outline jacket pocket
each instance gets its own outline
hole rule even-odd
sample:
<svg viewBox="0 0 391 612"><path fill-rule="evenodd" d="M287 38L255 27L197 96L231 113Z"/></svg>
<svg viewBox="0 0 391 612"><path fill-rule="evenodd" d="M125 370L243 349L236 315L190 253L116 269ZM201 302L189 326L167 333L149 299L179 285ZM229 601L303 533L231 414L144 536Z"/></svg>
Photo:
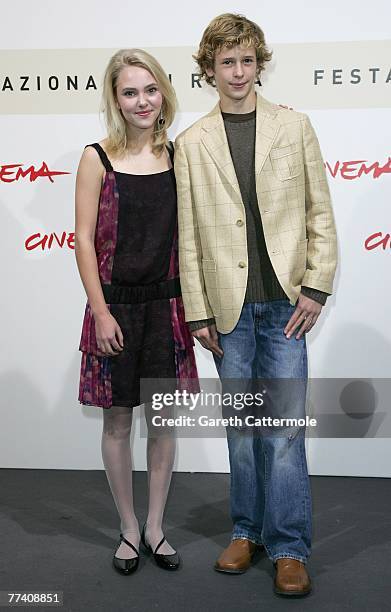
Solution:
<svg viewBox="0 0 391 612"><path fill-rule="evenodd" d="M297 143L293 143L282 147L275 148L270 150L270 157L273 170L279 180L284 181L298 177L303 172L302 159Z"/></svg>
<svg viewBox="0 0 391 612"><path fill-rule="evenodd" d="M207 271L216 272L216 264L215 260L211 259L202 259L202 267L204 271Z"/></svg>

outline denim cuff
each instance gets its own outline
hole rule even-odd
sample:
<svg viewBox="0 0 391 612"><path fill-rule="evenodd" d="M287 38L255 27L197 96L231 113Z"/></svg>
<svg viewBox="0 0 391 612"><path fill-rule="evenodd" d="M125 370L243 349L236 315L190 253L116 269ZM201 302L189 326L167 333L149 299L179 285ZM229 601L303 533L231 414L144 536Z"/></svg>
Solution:
<svg viewBox="0 0 391 612"><path fill-rule="evenodd" d="M307 563L308 559L299 555L297 555L290 553L278 553L275 555L270 555L266 548L269 557L274 564L275 564L278 559L283 558L287 558L296 560L301 562L305 565Z"/></svg>
<svg viewBox="0 0 391 612"><path fill-rule="evenodd" d="M253 535L248 533L240 532L233 532L231 540L233 541L237 539L244 539L248 540L257 545L258 545L262 546L263 544L262 538L259 536Z"/></svg>

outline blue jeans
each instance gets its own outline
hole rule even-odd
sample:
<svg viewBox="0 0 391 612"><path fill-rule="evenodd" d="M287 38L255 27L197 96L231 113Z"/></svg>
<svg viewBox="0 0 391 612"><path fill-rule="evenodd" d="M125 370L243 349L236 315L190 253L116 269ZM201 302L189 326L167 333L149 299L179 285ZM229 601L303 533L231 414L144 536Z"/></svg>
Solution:
<svg viewBox="0 0 391 612"><path fill-rule="evenodd" d="M254 427L240 428L228 426L227 435L231 473L231 515L233 523L232 539L245 538L258 544L263 544L269 557L273 562L282 557L292 558L306 563L311 550L311 498L305 452L305 427L280 427L277 434L271 430L261 434ZM224 389L224 379L296 379L286 384L303 381L298 388L294 383L289 396L290 402L280 408L279 416L305 418L305 393L307 377L307 354L305 336L298 340L293 336L288 340L282 332L295 308L286 299L267 302L245 304L238 322L233 331L227 334L218 334L220 345L224 352L223 358L214 356L216 367Z"/></svg>

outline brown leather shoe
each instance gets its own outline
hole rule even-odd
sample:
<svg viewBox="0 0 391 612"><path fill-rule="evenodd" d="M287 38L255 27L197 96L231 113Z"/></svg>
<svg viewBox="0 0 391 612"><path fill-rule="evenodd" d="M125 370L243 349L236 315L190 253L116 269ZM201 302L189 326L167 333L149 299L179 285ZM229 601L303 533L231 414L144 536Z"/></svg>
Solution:
<svg viewBox="0 0 391 612"><path fill-rule="evenodd" d="M250 566L252 558L257 551L263 549L263 547L243 538L233 540L230 544L222 553L214 565L214 569L220 572L232 574L240 574L245 572Z"/></svg>
<svg viewBox="0 0 391 612"><path fill-rule="evenodd" d="M309 576L303 563L297 560L289 558L278 558L275 564L276 572L274 583L274 592L279 595L288 596L304 596L310 593L311 589L311 582Z"/></svg>

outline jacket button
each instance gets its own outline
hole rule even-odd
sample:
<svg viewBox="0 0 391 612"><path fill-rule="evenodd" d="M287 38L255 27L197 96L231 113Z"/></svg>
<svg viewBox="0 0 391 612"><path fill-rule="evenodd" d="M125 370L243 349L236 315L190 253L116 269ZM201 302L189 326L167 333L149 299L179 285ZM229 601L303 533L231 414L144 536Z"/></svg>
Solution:
<svg viewBox="0 0 391 612"><path fill-rule="evenodd" d="M246 262L242 261L239 261L238 266L241 268L245 268L246 266Z"/></svg>
<svg viewBox="0 0 391 612"><path fill-rule="evenodd" d="M238 219L236 222L236 225L239 227L243 226L243 224L244 224L242 219Z"/></svg>

